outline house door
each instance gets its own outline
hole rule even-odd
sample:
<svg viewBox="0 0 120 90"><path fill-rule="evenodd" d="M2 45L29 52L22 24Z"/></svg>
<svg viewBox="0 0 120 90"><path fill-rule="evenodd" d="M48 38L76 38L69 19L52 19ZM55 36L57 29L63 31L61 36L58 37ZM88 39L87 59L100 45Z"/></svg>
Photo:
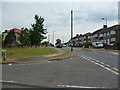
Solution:
<svg viewBox="0 0 120 90"><path fill-rule="evenodd" d="M109 46L110 42L110 39L107 39L107 43Z"/></svg>

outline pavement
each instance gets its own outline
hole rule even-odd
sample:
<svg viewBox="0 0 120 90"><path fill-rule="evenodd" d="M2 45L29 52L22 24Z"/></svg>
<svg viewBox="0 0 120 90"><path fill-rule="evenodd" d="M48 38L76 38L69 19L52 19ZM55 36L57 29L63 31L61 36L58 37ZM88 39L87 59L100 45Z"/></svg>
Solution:
<svg viewBox="0 0 120 90"><path fill-rule="evenodd" d="M61 49L57 48L53 48L55 49L59 52L57 53L48 55L40 56L31 57L25 58L20 58L16 59L16 62L14 62L18 64L23 63L30 63L39 62L43 62L47 60L51 60L50 57L55 56L56 56L66 53Z"/></svg>

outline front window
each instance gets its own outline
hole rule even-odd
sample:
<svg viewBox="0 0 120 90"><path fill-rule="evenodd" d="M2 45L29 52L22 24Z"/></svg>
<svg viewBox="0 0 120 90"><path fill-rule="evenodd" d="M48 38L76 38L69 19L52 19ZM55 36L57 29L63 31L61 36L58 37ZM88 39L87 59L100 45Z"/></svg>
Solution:
<svg viewBox="0 0 120 90"><path fill-rule="evenodd" d="M116 41L116 38L111 38L111 41Z"/></svg>
<svg viewBox="0 0 120 90"><path fill-rule="evenodd" d="M103 34L100 34L100 37L103 37Z"/></svg>
<svg viewBox="0 0 120 90"><path fill-rule="evenodd" d="M106 36L106 33L104 33L104 36Z"/></svg>
<svg viewBox="0 0 120 90"><path fill-rule="evenodd" d="M110 32L112 33L110 34L116 34L115 30L114 30Z"/></svg>
<svg viewBox="0 0 120 90"><path fill-rule="evenodd" d="M111 33L107 32L107 36L111 35L109 34Z"/></svg>

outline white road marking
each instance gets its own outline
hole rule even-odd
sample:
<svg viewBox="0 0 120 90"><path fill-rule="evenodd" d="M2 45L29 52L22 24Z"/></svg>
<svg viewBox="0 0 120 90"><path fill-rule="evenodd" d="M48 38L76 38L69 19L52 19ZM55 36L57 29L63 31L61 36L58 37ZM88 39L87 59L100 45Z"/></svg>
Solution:
<svg viewBox="0 0 120 90"><path fill-rule="evenodd" d="M8 65L11 66L13 64L9 63Z"/></svg>
<svg viewBox="0 0 120 90"><path fill-rule="evenodd" d="M93 59L83 55L81 55L81 57L117 75L120 73L118 73L118 69L114 67L109 68L110 67L110 65L108 65L95 59ZM111 68L113 68L111 69ZM113 70L112 69L113 69ZM114 71L115 70L115 71Z"/></svg>
<svg viewBox="0 0 120 90"><path fill-rule="evenodd" d="M117 52L109 52L115 55L119 55L119 53Z"/></svg>
<svg viewBox="0 0 120 90"><path fill-rule="evenodd" d="M58 87L65 87L78 88L108 88L106 87L95 87L83 86L79 86L67 85L58 85Z"/></svg>
<svg viewBox="0 0 120 90"><path fill-rule="evenodd" d="M53 61L48 61L48 63L51 63Z"/></svg>
<svg viewBox="0 0 120 90"><path fill-rule="evenodd" d="M0 82L4 82L11 83L17 83L17 81L10 81L4 80L0 80Z"/></svg>

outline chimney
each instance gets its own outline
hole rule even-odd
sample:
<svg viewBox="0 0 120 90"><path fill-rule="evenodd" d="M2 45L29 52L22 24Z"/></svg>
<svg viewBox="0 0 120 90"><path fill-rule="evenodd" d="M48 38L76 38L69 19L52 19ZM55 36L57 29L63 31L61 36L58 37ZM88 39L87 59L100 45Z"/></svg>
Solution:
<svg viewBox="0 0 120 90"><path fill-rule="evenodd" d="M103 25L103 28L107 28L107 25Z"/></svg>

